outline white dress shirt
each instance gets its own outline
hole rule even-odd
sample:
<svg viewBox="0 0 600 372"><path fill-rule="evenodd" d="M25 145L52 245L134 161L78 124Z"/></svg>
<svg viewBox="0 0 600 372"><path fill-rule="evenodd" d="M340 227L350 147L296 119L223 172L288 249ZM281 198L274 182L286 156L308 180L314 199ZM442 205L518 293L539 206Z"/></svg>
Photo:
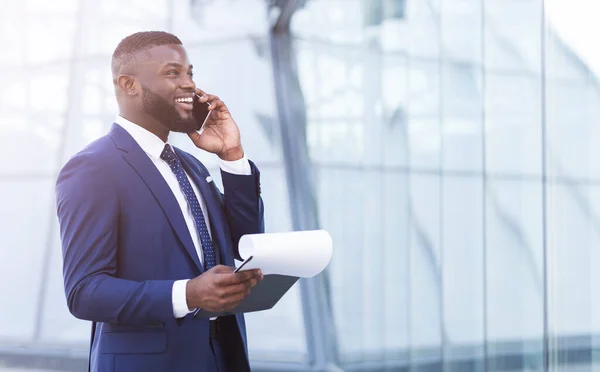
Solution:
<svg viewBox="0 0 600 372"><path fill-rule="evenodd" d="M202 248L197 229L191 210L175 176L167 162L161 159L160 156L164 148L165 144L159 137L142 127L118 115L115 122L128 132L149 157L167 183L174 195L178 203L181 210L199 258L201 263L204 264ZM189 279L175 281L172 290L173 313L176 318L180 318L193 311L188 308L186 297L186 284ZM220 168L226 172L239 175L251 175L251 170L250 165L244 154L244 157L236 161L225 161L220 158ZM196 185L187 174L186 174L201 207L209 233L211 235L210 223L205 202Z"/></svg>

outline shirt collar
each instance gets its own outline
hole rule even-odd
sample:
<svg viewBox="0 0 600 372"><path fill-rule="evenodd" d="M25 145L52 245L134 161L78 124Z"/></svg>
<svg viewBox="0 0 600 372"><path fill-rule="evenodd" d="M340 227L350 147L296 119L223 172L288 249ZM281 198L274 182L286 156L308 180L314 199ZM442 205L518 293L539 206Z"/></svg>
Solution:
<svg viewBox="0 0 600 372"><path fill-rule="evenodd" d="M143 150L150 156L155 159L159 159L166 144L156 135L144 128L130 121L119 115L117 115L115 122L128 132ZM167 144L171 145L167 142Z"/></svg>

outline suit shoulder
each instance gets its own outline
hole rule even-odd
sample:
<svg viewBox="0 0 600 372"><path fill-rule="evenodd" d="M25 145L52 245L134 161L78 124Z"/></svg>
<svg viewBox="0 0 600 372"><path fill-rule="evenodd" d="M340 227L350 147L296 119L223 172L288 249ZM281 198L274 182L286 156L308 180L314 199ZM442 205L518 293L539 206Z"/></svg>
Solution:
<svg viewBox="0 0 600 372"><path fill-rule="evenodd" d="M118 151L115 146L113 141L107 134L95 140L87 145L82 149L70 157L63 166L60 172L61 173L71 170L79 170L92 169L96 171L101 170L105 170L117 159Z"/></svg>
<svg viewBox="0 0 600 372"><path fill-rule="evenodd" d="M119 150L115 148L114 144L109 137L105 136L94 141L72 156L61 169L55 181L55 189L56 205L58 213L62 213L70 208L75 208L70 211L76 210L77 206L86 203L97 206L108 203L119 203L119 190L116 183L117 175L114 169Z"/></svg>

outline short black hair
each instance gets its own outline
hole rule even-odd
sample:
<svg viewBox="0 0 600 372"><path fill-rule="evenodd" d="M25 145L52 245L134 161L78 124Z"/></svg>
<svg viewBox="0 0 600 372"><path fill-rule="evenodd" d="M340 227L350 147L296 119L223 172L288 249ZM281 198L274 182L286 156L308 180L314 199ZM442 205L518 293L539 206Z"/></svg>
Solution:
<svg viewBox="0 0 600 372"><path fill-rule="evenodd" d="M170 33L162 31L145 31L132 34L126 37L121 41L113 52L111 64L112 73L114 82L116 83L116 79L120 73L130 65L134 60L133 55L137 52L150 49L156 46L172 44L182 45L181 40L176 36Z"/></svg>

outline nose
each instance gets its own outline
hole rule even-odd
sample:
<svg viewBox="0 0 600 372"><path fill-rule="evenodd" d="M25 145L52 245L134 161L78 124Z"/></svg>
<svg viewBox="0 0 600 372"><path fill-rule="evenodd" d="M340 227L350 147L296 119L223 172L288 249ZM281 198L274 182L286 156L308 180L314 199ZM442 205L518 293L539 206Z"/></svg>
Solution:
<svg viewBox="0 0 600 372"><path fill-rule="evenodd" d="M183 75L186 76L182 79L181 84L181 89L185 90L194 91L195 91L195 84L191 76L187 75Z"/></svg>

